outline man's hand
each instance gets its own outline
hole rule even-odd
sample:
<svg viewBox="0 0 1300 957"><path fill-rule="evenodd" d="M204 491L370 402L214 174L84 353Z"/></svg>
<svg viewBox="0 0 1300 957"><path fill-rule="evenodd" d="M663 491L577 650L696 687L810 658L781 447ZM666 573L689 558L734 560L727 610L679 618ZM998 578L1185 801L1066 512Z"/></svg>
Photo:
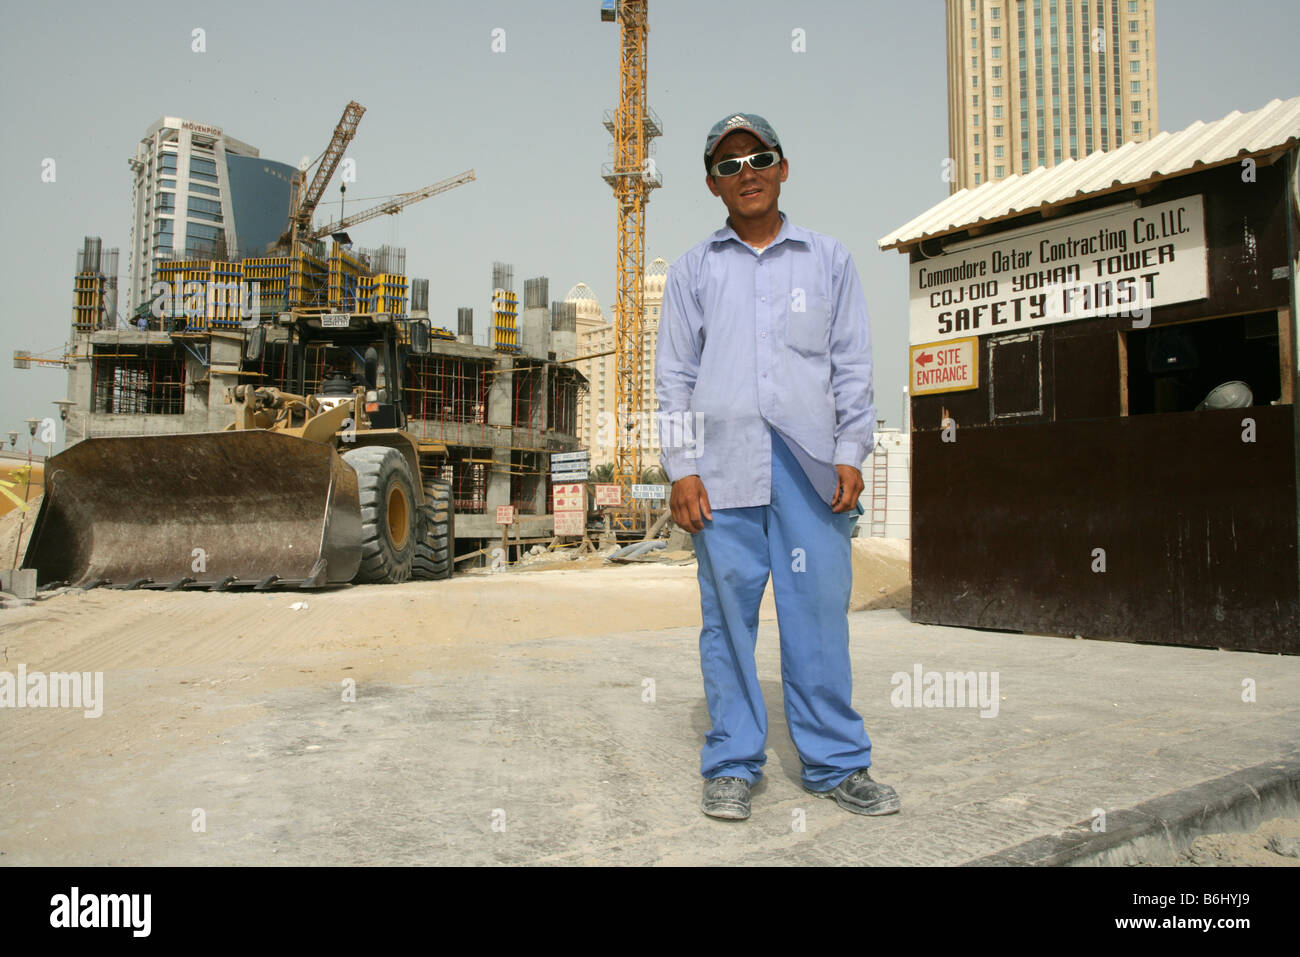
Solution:
<svg viewBox="0 0 1300 957"><path fill-rule="evenodd" d="M832 501L832 512L844 512L854 508L864 488L864 484L860 471L856 468L846 465L835 465L839 478L835 495Z"/></svg>
<svg viewBox="0 0 1300 957"><path fill-rule="evenodd" d="M671 489L670 508L673 520L680 527L693 534L702 530L704 520L712 521L712 515L706 490L698 475L689 475L674 482Z"/></svg>

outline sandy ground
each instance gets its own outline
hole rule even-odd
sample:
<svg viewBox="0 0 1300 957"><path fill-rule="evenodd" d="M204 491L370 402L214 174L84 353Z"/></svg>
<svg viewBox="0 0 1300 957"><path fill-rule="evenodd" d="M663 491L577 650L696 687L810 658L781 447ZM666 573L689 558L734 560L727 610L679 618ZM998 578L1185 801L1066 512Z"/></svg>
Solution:
<svg viewBox="0 0 1300 957"><path fill-rule="evenodd" d="M534 560L507 572L470 571L450 581L265 594L68 591L0 612L0 670L105 672L106 718L92 721L67 708L0 712L0 864L195 863L189 806L212 803L229 818L251 807L238 838L209 835L216 860L268 863L297 853L299 863L339 863L334 858L302 856L310 846L299 840L302 828L317 836L353 826L339 847L371 846L371 805L409 790L446 797L436 767L470 769L476 780L495 780L505 769L486 770L493 748L517 739L552 756L514 783L532 793L573 757L574 739L605 760L602 722L569 705L546 704L550 696L638 696L637 675L660 673L664 688L679 685L698 699L698 664L691 654L700 619L695 563L608 565L599 555L579 560ZM895 616L910 603L907 542L855 538L852 610ZM1296 865L1290 856L1300 822L1272 821L1254 835L1212 835L1188 849L1184 864ZM448 754L438 767L408 749L408 727L440 733ZM301 765L343 745L357 735L361 751L320 778ZM422 848L408 849L404 833L383 846L386 860L440 860ZM939 628L901 644L905 659L939 653ZM504 670L518 688L502 701L470 707ZM340 675L364 689L364 705L338 705ZM952 640L975 648L1013 637L954 630ZM0 550L15 546L18 515L0 517ZM684 815L688 827L701 827L688 796L674 795L671 813ZM773 628L775 609L770 586L760 610L760 627ZM559 842L550 854L557 860L586 860L585 853ZM612 643L609 635L649 634L655 629L679 629L651 639ZM688 716L695 737L707 729L697 700ZM1017 648L1039 640L1053 653L1071 650L1054 639L1015 639ZM598 647L601 681L582 680ZM693 738L675 725L662 731L668 742ZM1134 648L1132 654L1175 656L1182 650ZM379 792L367 783L373 774L393 775ZM636 753L666 747L652 735ZM645 657L666 641L671 658ZM458 797L438 805L441 814L464 804ZM577 803L569 813L599 814L597 808ZM313 703L333 697L338 716ZM519 860L548 861L544 847ZM647 859L672 860L671 850L658 849ZM190 799L195 787L209 796L205 803ZM1063 820L1079 816L1073 807L1060 809ZM621 728L630 740L639 723ZM910 785L920 801L920 776Z"/></svg>
<svg viewBox="0 0 1300 957"><path fill-rule="evenodd" d="M1300 818L1276 818L1262 823L1254 832L1207 835L1196 839L1180 857L1178 864L1184 866L1267 866L1300 867Z"/></svg>
<svg viewBox="0 0 1300 957"><path fill-rule="evenodd" d="M42 496L33 489L33 495L27 500L28 508L25 514L13 507L0 517L0 568L20 567L41 501ZM22 498L23 490L19 487L18 494Z"/></svg>
<svg viewBox="0 0 1300 957"><path fill-rule="evenodd" d="M107 762L104 769L127 767L148 778L192 745L212 745L231 729L272 716L271 697L352 676L360 687L402 684L435 666L441 674L462 673L469 682L499 666L499 648L525 640L541 659L551 654L544 639L699 625L700 613L695 561L676 564L609 564L597 556L580 560L537 561L506 571L471 570L450 581L344 587L309 593L180 593L67 590L0 613L0 670L57 671L104 672L116 721L93 721L65 709L0 713L0 818L43 822L41 844L74 861L83 832L58 822L84 820L82 814L67 815L70 804L94 817L95 794L78 789L54 796L14 785L33 762ZM855 539L854 609L906 606L910 600L906 542ZM18 514L0 517L0 556L18 541ZM776 620L770 582L759 619ZM25 524L29 535L35 508Z"/></svg>

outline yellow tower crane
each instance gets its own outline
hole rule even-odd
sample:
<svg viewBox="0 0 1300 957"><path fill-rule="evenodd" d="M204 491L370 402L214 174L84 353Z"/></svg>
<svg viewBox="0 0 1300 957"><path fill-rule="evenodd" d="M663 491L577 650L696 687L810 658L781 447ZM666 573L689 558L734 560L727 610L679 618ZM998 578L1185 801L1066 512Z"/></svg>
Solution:
<svg viewBox="0 0 1300 957"><path fill-rule="evenodd" d="M315 174L311 182L304 188L306 173L302 171L295 175L292 185L292 195L290 205L290 219L286 230L279 240L280 246L292 249L310 228L314 212L348 145L354 137L365 108L355 101L350 101L347 105L329 143L321 157Z"/></svg>
<svg viewBox="0 0 1300 957"><path fill-rule="evenodd" d="M632 485L640 481L642 447L654 425L648 421L643 365L644 355L643 321L645 213L650 191L663 183L649 154L650 141L661 134L660 122L646 104L648 0L601 0L601 20L621 24L619 102L612 115L607 111L604 124L614 137L614 160L602 169L603 178L612 186L618 208L615 322L615 395L616 427L613 481L620 487L622 506L612 515L615 531L636 530L639 520L631 498Z"/></svg>
<svg viewBox="0 0 1300 957"><path fill-rule="evenodd" d="M408 206L476 179L475 171L471 169L416 191L399 194L381 204L313 229L305 234L308 239L319 239L386 214L395 215Z"/></svg>

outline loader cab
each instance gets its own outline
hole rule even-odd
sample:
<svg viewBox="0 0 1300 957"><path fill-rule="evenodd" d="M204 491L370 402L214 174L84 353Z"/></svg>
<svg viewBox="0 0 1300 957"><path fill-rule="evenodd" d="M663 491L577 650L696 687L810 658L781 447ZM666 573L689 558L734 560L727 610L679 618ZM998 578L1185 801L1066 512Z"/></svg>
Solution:
<svg viewBox="0 0 1300 957"><path fill-rule="evenodd" d="M328 315L295 317L295 336L303 353L308 346L326 344L335 357L321 381L318 397L324 405L348 398L359 388L364 387L364 409L371 429L404 429L407 417L402 403L401 360L394 321L388 315L351 314L346 316ZM354 372L359 358L362 372Z"/></svg>

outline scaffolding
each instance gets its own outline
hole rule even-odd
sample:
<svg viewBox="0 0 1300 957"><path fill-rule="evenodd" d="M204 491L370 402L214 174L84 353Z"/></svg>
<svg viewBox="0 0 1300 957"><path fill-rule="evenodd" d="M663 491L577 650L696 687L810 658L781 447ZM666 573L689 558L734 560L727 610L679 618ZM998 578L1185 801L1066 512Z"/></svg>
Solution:
<svg viewBox="0 0 1300 957"><path fill-rule="evenodd" d="M573 435L577 435L578 411L580 404L580 393L584 391L583 380L578 370L570 366L556 365L550 371L547 392L546 432Z"/></svg>
<svg viewBox="0 0 1300 957"><path fill-rule="evenodd" d="M260 386L268 386L294 394L312 394L319 392L328 362L336 358L330 355L331 347L323 343L309 343L305 345L302 364L290 370L288 361L292 344L283 341L267 342L259 359L251 360L246 358L241 362L240 374Z"/></svg>
<svg viewBox="0 0 1300 957"><path fill-rule="evenodd" d="M408 356L403 378L405 402L413 431L427 439L429 423L443 422L443 433L451 441L461 437L459 429L448 430L447 423L485 425L492 368L488 361L442 355Z"/></svg>
<svg viewBox="0 0 1300 957"><path fill-rule="evenodd" d="M540 431L543 426L542 421L543 407L541 390L544 373L541 361L517 358L514 363L511 380L512 390L511 415L511 425L513 429Z"/></svg>
<svg viewBox="0 0 1300 957"><path fill-rule="evenodd" d="M543 482L543 468L542 453L523 449L511 449L510 458L510 503L518 514L545 514L551 494L548 477L545 490L545 500L539 511L538 498L538 491Z"/></svg>
<svg viewBox="0 0 1300 957"><path fill-rule="evenodd" d="M451 474L453 506L456 512L471 514L483 514L486 510L487 493L489 472L494 463L491 449L486 447L448 446L448 457Z"/></svg>
<svg viewBox="0 0 1300 957"><path fill-rule="evenodd" d="M174 345L127 345L112 343L95 347L92 356L92 412L111 414L146 414L179 415L184 413L185 368L181 350Z"/></svg>

